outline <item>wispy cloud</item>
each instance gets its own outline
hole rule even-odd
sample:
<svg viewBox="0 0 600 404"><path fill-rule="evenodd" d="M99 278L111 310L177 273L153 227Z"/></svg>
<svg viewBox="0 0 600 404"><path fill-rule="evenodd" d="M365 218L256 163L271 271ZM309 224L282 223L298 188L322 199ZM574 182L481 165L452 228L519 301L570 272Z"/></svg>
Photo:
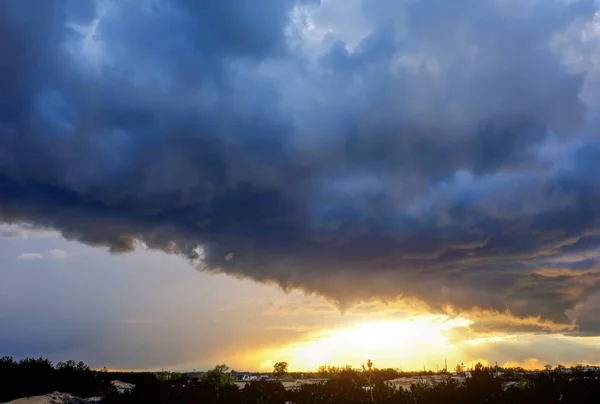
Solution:
<svg viewBox="0 0 600 404"><path fill-rule="evenodd" d="M56 249L52 249L44 253L24 253L19 255L16 259L20 261L33 260L43 260L47 258L52 259L63 259L69 256L64 250Z"/></svg>
<svg viewBox="0 0 600 404"><path fill-rule="evenodd" d="M17 256L16 260L21 261L41 260L45 259L44 258L43 254L37 253L25 253Z"/></svg>
<svg viewBox="0 0 600 404"><path fill-rule="evenodd" d="M48 251L48 255L52 258L57 259L62 259L68 257L68 254L63 250L57 249L53 249Z"/></svg>

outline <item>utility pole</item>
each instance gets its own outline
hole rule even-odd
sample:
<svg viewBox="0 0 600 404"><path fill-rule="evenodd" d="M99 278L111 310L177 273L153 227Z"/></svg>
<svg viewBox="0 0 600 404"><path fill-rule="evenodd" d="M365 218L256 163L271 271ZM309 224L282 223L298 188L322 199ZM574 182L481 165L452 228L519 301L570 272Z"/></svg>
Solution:
<svg viewBox="0 0 600 404"><path fill-rule="evenodd" d="M447 373L448 368L447 367L447 359L445 359L445 367L444 369Z"/></svg>

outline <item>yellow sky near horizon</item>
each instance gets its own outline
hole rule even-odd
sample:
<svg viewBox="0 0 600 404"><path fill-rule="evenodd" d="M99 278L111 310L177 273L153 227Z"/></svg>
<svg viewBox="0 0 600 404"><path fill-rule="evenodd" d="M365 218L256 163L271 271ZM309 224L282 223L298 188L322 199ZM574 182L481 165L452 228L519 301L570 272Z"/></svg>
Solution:
<svg viewBox="0 0 600 404"><path fill-rule="evenodd" d="M455 348L443 331L453 328L467 326L472 322L462 317L451 319L446 316L430 316L419 316L404 320L388 320L364 322L352 327L320 331L310 334L307 339L281 347L271 348L254 354L254 360L259 362L259 369L269 369L280 357L289 362L291 367L299 371L313 369L325 364L336 365L350 365L357 368L369 358L379 367L401 367L413 369L418 368L424 359L431 364L433 356L441 358L448 355ZM443 359L440 360L443 368Z"/></svg>
<svg viewBox="0 0 600 404"><path fill-rule="evenodd" d="M449 371L453 371L457 364L463 364L468 369L478 362L488 365L498 364L503 367L522 367L526 369L542 369L546 364L572 366L577 364L600 365L600 338L586 338L570 336L558 333L540 333L475 332L471 327L486 318L483 312L462 315L424 314L400 315L388 304L388 314L369 317L363 313L364 308L377 303L372 302L359 305L345 314L336 313L334 306L330 313L325 305L308 303L319 303L319 298L301 296L294 293L283 296L290 299L286 317L286 304L271 304L269 309L261 312L259 317L275 319L276 325L267 321L256 328L259 336L263 333L273 336L280 332L291 333L285 338L259 342L250 335L254 332L249 329L247 345L243 344L244 334L237 335L240 341L239 349L233 348L215 353L214 363L224 363L239 371L271 372L276 361L288 361L290 371L303 372L313 372L323 365L360 367L370 358L376 368L395 368L406 371L443 370L446 361ZM514 319L503 313L488 313L487 321L524 323L527 319ZM148 370L163 370L186 371L207 369L195 366L192 362ZM314 319L316 315L308 313L314 308L324 323L321 327L306 322L304 316ZM292 302L306 298L307 305L301 309ZM221 313L236 313L234 308L216 310ZM564 348L563 357L559 347ZM145 369L126 369L136 371ZM530 319L534 322L540 319Z"/></svg>
<svg viewBox="0 0 600 404"><path fill-rule="evenodd" d="M460 362L469 367L479 362L509 367L522 367L528 369L538 369L549 363L553 365L598 364L600 360L597 350L600 345L600 339L578 337L561 334L572 330L563 324L555 324L537 317L529 318L518 318L506 313L478 310L462 314L433 314L423 311L423 306L401 301L384 303L375 301L360 303L343 314L344 321L334 326L327 327L338 319L334 306L329 307L322 299L293 292L274 305L265 313L278 316L287 322L296 317L301 319L302 315L319 316L324 320L321 327L295 327L300 331L298 339L279 344L268 344L264 347L243 353L239 361L248 369L270 371L276 361L288 361L291 371L314 371L323 365L360 367L370 358L378 368L397 368L405 370L439 370L443 368L446 360L450 371ZM591 353L587 358L567 358L576 348L589 349ZM555 352L549 355L552 345L564 344L567 357ZM514 332L522 326L535 326L547 332ZM476 327L484 323L488 331L477 331Z"/></svg>

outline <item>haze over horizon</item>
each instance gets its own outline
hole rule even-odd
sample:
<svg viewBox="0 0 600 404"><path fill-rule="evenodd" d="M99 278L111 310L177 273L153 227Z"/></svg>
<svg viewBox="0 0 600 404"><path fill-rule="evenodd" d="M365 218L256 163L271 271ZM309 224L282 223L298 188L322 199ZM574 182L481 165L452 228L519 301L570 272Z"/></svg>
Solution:
<svg viewBox="0 0 600 404"><path fill-rule="evenodd" d="M270 370L274 361L287 360L291 370L313 370L324 364L358 366L370 357L378 367L420 368L483 361L532 367L554 364L600 364L600 40L600 4L594 0L276 0L202 2L190 0L4 0L0 2L0 338L0 356L49 356L52 360L81 359L93 366L123 369L202 369L224 362L234 368Z"/></svg>

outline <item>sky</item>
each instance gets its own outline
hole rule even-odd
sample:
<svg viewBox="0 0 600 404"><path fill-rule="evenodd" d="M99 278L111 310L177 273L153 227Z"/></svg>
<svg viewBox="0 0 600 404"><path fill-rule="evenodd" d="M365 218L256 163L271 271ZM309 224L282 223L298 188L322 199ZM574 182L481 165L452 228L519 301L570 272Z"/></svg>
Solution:
<svg viewBox="0 0 600 404"><path fill-rule="evenodd" d="M276 360L288 360L291 369L312 370L325 363L358 366L369 358L379 367L419 368L474 361L540 367L544 364L600 363L600 4L594 0L277 0L200 2L189 0L5 0L0 3L0 123L0 345L0 355L47 356L56 361L70 358L114 369L204 369L224 362L235 368L268 370Z"/></svg>

